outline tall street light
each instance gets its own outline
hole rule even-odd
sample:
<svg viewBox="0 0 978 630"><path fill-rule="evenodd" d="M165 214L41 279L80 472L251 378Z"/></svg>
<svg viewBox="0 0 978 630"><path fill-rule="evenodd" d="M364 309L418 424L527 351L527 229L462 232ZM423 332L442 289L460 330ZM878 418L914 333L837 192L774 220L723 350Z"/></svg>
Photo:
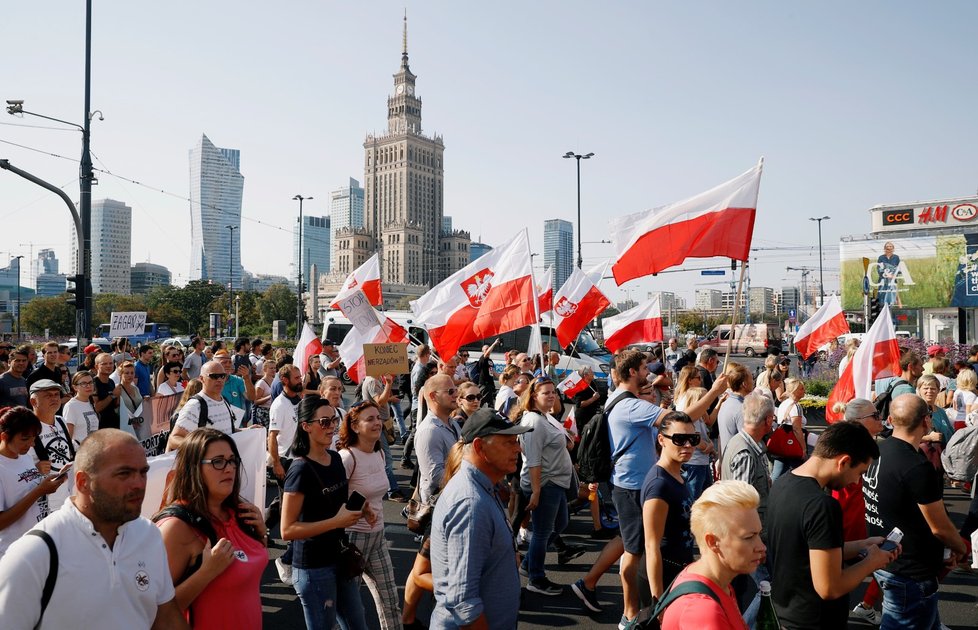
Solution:
<svg viewBox="0 0 978 630"><path fill-rule="evenodd" d="M824 304L824 293L823 270L822 239L821 224L823 220L829 220L830 216L824 216L820 217L810 217L809 220L818 222L819 248L819 285L821 302L820 305Z"/></svg>
<svg viewBox="0 0 978 630"><path fill-rule="evenodd" d="M234 312L233 303L234 294L233 283L233 261L234 247L233 238L234 230L239 227L231 224L225 226L229 231L229 292L228 311L229 319Z"/></svg>
<svg viewBox="0 0 978 630"><path fill-rule="evenodd" d="M19 255L13 258L17 261L17 304L16 308L17 312L17 336L18 340L22 339L21 330L21 261L24 257L23 255Z"/></svg>
<svg viewBox="0 0 978 630"><path fill-rule="evenodd" d="M297 194L291 199L299 201L298 235L297 252L297 315L296 338L301 337L301 332L303 320L303 287L302 280L303 276L302 269L302 237L303 215L303 200L313 200L312 196L306 197Z"/></svg>
<svg viewBox="0 0 978 630"><path fill-rule="evenodd" d="M581 188L580 183L580 161L583 159L589 159L594 156L593 152L582 155L569 150L563 157L564 159L575 158L577 165L577 238L578 242L577 253L577 264L578 268L582 268L583 260L581 250L581 199L580 192Z"/></svg>

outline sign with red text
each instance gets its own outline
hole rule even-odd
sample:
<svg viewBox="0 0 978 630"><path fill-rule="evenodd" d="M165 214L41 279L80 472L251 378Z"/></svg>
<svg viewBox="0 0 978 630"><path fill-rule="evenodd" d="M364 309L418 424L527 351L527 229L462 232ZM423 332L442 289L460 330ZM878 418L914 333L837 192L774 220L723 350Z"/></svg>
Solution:
<svg viewBox="0 0 978 630"><path fill-rule="evenodd" d="M871 209L872 217L872 228L873 233L928 229L957 228L978 225L978 197L925 202L917 202L905 205L878 206Z"/></svg>

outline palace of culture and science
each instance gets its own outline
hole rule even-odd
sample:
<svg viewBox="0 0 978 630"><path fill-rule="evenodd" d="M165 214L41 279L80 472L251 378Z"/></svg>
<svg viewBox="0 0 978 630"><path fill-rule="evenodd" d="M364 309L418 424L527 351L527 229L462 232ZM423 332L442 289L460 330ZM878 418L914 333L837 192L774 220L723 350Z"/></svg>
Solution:
<svg viewBox="0 0 978 630"><path fill-rule="evenodd" d="M381 135L368 134L364 143L364 226L338 229L334 235L335 268L319 282L319 294L328 300L338 291L348 274L375 253L379 253L385 308L406 307L405 299L418 297L469 262L470 233L461 230L444 229L444 144L441 135L427 136L422 131L421 100L416 93L416 78L409 66L407 47L407 26L405 17L402 58L399 70L394 76L394 91L387 101L388 124L386 133Z"/></svg>

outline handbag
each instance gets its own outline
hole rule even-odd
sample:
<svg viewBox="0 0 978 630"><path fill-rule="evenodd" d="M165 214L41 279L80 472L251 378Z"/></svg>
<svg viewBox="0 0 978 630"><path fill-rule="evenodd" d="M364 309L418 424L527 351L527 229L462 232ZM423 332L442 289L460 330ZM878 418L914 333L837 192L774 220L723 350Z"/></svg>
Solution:
<svg viewBox="0 0 978 630"><path fill-rule="evenodd" d="M785 424L781 424L776 426L766 444L768 453L771 457L786 459L803 459L805 454L805 447L797 438L794 433L791 425Z"/></svg>
<svg viewBox="0 0 978 630"><path fill-rule="evenodd" d="M415 490L404 511L407 523L407 528L412 532L416 534L424 534L430 525L433 516L433 512L438 496L437 494L430 496L428 502L421 501L417 487Z"/></svg>
<svg viewBox="0 0 978 630"><path fill-rule="evenodd" d="M336 569L337 577L342 580L351 580L360 577L365 570L366 562L361 550L344 535L339 544L339 552L337 556Z"/></svg>

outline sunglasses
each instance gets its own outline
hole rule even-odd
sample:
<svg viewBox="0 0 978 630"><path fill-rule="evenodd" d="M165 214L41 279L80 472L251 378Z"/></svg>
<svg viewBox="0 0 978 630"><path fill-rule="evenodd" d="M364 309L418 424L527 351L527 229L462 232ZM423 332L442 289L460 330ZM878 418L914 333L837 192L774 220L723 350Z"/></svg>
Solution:
<svg viewBox="0 0 978 630"><path fill-rule="evenodd" d="M469 394L461 398L469 402L474 402L480 399L480 395L478 394Z"/></svg>
<svg viewBox="0 0 978 630"><path fill-rule="evenodd" d="M183 370L179 369L172 369L167 373L172 374L181 374Z"/></svg>
<svg viewBox="0 0 978 630"><path fill-rule="evenodd" d="M229 464L237 468L238 468L240 461L236 458L232 457L230 458L218 457L220 458L205 459L201 461L201 464L208 464L218 471L224 470Z"/></svg>
<svg viewBox="0 0 978 630"><path fill-rule="evenodd" d="M335 414L329 417L312 419L305 422L307 424L311 424L318 423L321 428L326 428L337 423L340 418Z"/></svg>
<svg viewBox="0 0 978 630"><path fill-rule="evenodd" d="M675 446L679 447L686 446L690 446L694 447L700 444L701 440L701 435L697 433L689 434L682 434L676 433L671 435L659 434L663 437L669 438Z"/></svg>
<svg viewBox="0 0 978 630"><path fill-rule="evenodd" d="M447 390L436 390L440 393L445 393L451 396L456 396L458 392L458 388L451 388Z"/></svg>
<svg viewBox="0 0 978 630"><path fill-rule="evenodd" d="M223 380L227 378L227 374L222 373L220 374L209 374L206 376L210 379L215 380Z"/></svg>

